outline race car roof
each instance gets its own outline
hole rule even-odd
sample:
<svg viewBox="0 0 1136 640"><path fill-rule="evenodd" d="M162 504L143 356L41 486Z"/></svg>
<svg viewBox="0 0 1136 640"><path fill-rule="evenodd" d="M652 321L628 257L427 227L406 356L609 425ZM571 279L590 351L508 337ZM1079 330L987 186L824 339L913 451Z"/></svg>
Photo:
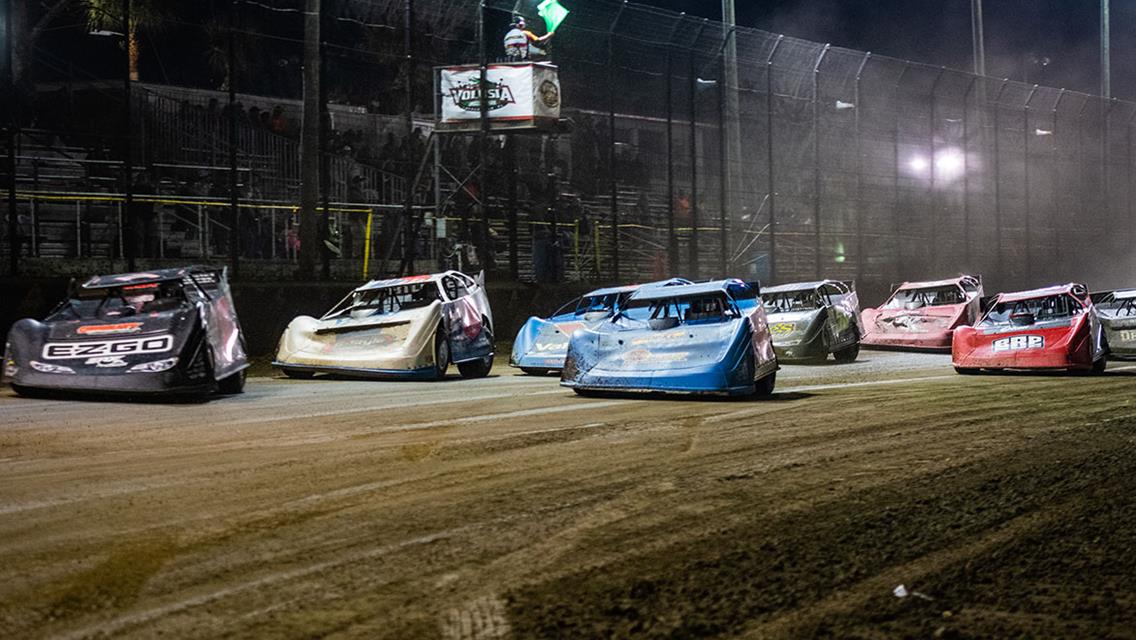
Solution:
<svg viewBox="0 0 1136 640"><path fill-rule="evenodd" d="M733 279L727 279L700 283L665 287L653 287L641 288L631 296L631 300L655 300L720 292L725 292L730 285L744 284L741 280Z"/></svg>
<svg viewBox="0 0 1136 640"><path fill-rule="evenodd" d="M789 283L767 287L763 288L763 294L770 293L780 293L790 291L799 291L816 289L825 284L830 283L840 285L845 283L830 279L822 280L805 282Z"/></svg>
<svg viewBox="0 0 1136 640"><path fill-rule="evenodd" d="M128 286L182 280L189 274L214 272L218 270L207 267L194 265L186 267L162 269L142 272L93 276L81 285L83 289L96 289Z"/></svg>
<svg viewBox="0 0 1136 640"><path fill-rule="evenodd" d="M632 292L645 287L662 287L692 284L690 281L682 278L671 278L671 279L656 281L645 283L603 288L588 292L584 297L602 296L614 294Z"/></svg>
<svg viewBox="0 0 1136 640"><path fill-rule="evenodd" d="M1079 286L1084 287L1075 283L1069 283L1061 285L1056 285L1047 287L1024 291L1004 293L999 294L997 298L997 302L1012 302L1055 295L1066 294L1072 294L1074 288Z"/></svg>
<svg viewBox="0 0 1136 640"><path fill-rule="evenodd" d="M953 278L931 281L905 282L896 289L901 290L927 288L951 285L951 284L960 285L962 281L970 276L963 275Z"/></svg>

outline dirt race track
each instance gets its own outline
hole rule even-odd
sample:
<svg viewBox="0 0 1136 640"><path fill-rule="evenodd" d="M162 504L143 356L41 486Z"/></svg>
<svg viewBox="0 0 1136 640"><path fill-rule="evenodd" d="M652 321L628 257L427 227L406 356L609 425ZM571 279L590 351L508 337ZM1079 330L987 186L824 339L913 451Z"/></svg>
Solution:
<svg viewBox="0 0 1136 640"><path fill-rule="evenodd" d="M20 399L4 389L0 406L0 637L325 637L482 639L620 637L1136 637L1136 367L1114 362L1105 377L956 376L947 356L865 352L853 366L785 366L770 401L690 401L577 397L550 378L523 377L502 366L485 380L418 383L251 378L246 394L192 406Z"/></svg>

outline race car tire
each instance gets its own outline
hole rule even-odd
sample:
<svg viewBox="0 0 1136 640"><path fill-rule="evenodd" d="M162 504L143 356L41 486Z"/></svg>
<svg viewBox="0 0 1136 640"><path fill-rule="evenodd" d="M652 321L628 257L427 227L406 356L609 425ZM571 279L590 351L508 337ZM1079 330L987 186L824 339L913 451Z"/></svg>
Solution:
<svg viewBox="0 0 1136 640"><path fill-rule="evenodd" d="M450 347L443 327L439 324L434 341L434 365L433 378L437 380L441 380L445 378L450 362Z"/></svg>
<svg viewBox="0 0 1136 640"><path fill-rule="evenodd" d="M772 395L774 391L776 380L776 371L756 382L754 388L754 397L768 397Z"/></svg>
<svg viewBox="0 0 1136 640"><path fill-rule="evenodd" d="M846 364L854 362L857 358L860 350L860 345L858 342L845 348L838 350L833 354L836 362L840 364Z"/></svg>
<svg viewBox="0 0 1136 640"><path fill-rule="evenodd" d="M218 389L219 393L227 395L234 395L243 393L247 376L247 370L242 370L218 381Z"/></svg>
<svg viewBox="0 0 1136 640"><path fill-rule="evenodd" d="M19 396L27 398L43 398L49 395L43 390L38 388L19 385L15 384L10 384L11 387Z"/></svg>
<svg viewBox="0 0 1136 640"><path fill-rule="evenodd" d="M293 379L312 379L314 376L314 372L310 371L306 371L289 369L282 369L283 372L286 377Z"/></svg>
<svg viewBox="0 0 1136 640"><path fill-rule="evenodd" d="M959 367L954 367L957 374L962 375L975 375L979 373L979 369L975 368Z"/></svg>
<svg viewBox="0 0 1136 640"><path fill-rule="evenodd" d="M488 377L493 364L494 355L491 353L481 359L457 363L460 375L467 379ZM491 347L494 345L492 329L487 318L482 316L482 330Z"/></svg>
<svg viewBox="0 0 1136 640"><path fill-rule="evenodd" d="M492 367L493 361L493 354L480 359L471 361L456 363L461 376L466 379L481 378L488 376Z"/></svg>
<svg viewBox="0 0 1136 640"><path fill-rule="evenodd" d="M1107 356L1103 356L1093 363L1091 371L1092 375L1099 375L1104 373L1106 369L1108 360Z"/></svg>

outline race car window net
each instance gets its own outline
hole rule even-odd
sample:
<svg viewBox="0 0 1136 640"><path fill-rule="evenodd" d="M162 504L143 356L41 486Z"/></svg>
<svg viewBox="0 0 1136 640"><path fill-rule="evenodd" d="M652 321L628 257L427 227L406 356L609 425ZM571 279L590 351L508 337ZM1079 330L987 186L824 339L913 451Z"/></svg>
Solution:
<svg viewBox="0 0 1136 640"><path fill-rule="evenodd" d="M814 288L805 290L789 291L763 294L762 298L767 310L774 313L781 313L799 311L809 311L824 307Z"/></svg>
<svg viewBox="0 0 1136 640"><path fill-rule="evenodd" d="M111 288L81 289L74 295L62 303L45 319L48 321L111 319L135 315L173 311L190 302L187 296L182 282L178 281L162 282Z"/></svg>
<svg viewBox="0 0 1136 640"><path fill-rule="evenodd" d="M1016 324L1015 320L1031 315L1034 322L1041 323L1049 321L1069 319L1084 313L1085 309L1081 302L1067 295L1056 295L1004 303L1000 302L992 306L986 315L980 322L980 326L1010 326Z"/></svg>
<svg viewBox="0 0 1136 640"><path fill-rule="evenodd" d="M634 325L647 324L653 328L665 328L683 324L722 322L732 318L740 317L740 313L732 302L723 293L714 293L688 297L650 300L631 300L618 316L617 320L625 320ZM668 319L671 322L660 322Z"/></svg>
<svg viewBox="0 0 1136 640"><path fill-rule="evenodd" d="M441 299L439 290L435 282L424 282L355 292L327 313L322 319L341 317L362 318L380 316L428 306L435 301Z"/></svg>
<svg viewBox="0 0 1136 640"><path fill-rule="evenodd" d="M966 295L960 287L953 285L913 289L904 289L896 291L883 307L885 309L916 309L933 306L959 304L967 301Z"/></svg>

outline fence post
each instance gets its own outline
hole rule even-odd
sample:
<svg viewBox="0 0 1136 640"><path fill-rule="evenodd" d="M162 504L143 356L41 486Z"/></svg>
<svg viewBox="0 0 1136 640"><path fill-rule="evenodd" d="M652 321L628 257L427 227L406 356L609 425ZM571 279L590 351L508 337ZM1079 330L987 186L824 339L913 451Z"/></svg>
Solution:
<svg viewBox="0 0 1136 640"><path fill-rule="evenodd" d="M718 204L718 277L725 277L729 259L727 255L726 236L726 222L729 215L728 211L729 183L726 179L729 174L729 152L727 148L726 121L726 60L725 51L722 51L721 62L721 72L718 76L718 164L721 172L718 176L719 199ZM731 27L726 36L727 40L735 33Z"/></svg>
<svg viewBox="0 0 1136 640"><path fill-rule="evenodd" d="M505 149L508 177L508 228L509 262L510 276L513 281L519 280L519 262L517 202L518 183L517 178L515 137L511 134L506 135Z"/></svg>
<svg viewBox="0 0 1136 640"><path fill-rule="evenodd" d="M861 120L861 88L863 71L871 56L871 52L866 52L859 66L855 76L853 103L853 117L856 160L855 158L856 185L854 209L856 217L856 237L857 281L862 282L865 275L864 217L863 198L863 158Z"/></svg>
<svg viewBox="0 0 1136 640"><path fill-rule="evenodd" d="M9 261L10 275L15 276L19 275L19 257L20 249L18 221L16 144L19 137L19 112L20 100L15 83L13 60L14 42L13 20L9 19L5 21L6 62L7 76L6 80L9 123L6 124L8 182L7 186ZM9 12L12 2L20 0L9 0Z"/></svg>
<svg viewBox="0 0 1136 640"><path fill-rule="evenodd" d="M771 282L777 282L776 257L776 235L775 172L773 114L774 101L773 82L773 60L780 45L783 41L785 35L779 35L766 59L766 110L767 168L767 193L769 207L768 216L769 250L769 276Z"/></svg>
<svg viewBox="0 0 1136 640"><path fill-rule="evenodd" d="M695 52L698 41L708 23L708 19L703 19L690 48L688 54L689 115L690 119L689 142L690 147L689 152L691 164L690 228L690 232L688 248L688 264L689 274L692 279L697 279L699 274L698 236L699 232L698 227L699 222L697 188L698 181L697 130L697 101L698 81L695 63Z"/></svg>
<svg viewBox="0 0 1136 640"><path fill-rule="evenodd" d="M897 279L902 276L900 272L903 264L902 254L904 245L901 240L901 232L902 226L900 221L899 202L900 177L899 138L899 107L898 102L899 88L908 70L908 65L906 61L893 87L892 96L892 106L894 110L893 137L893 198L892 207L893 229L895 244L895 249L893 253L893 267Z"/></svg>
<svg viewBox="0 0 1136 640"><path fill-rule="evenodd" d="M1031 281L1033 273L1031 239L1031 220L1029 155L1030 141L1031 136L1029 112L1031 103L1035 96L1039 85L1034 84L1023 106L1023 174L1024 208L1025 260L1025 272L1027 284Z"/></svg>
<svg viewBox="0 0 1136 640"><path fill-rule="evenodd" d="M619 215L617 198L618 182L616 167L615 87L614 41L616 26L627 4L626 0L620 6L609 28L607 42L608 46L607 57L607 63L609 138L609 175L611 228L612 236L612 277L614 281L618 281L620 277L620 258Z"/></svg>
<svg viewBox="0 0 1136 640"><path fill-rule="evenodd" d="M239 275L239 255L241 248L241 240L240 236L241 222L239 203L238 141L238 127L236 103L237 68L236 63L236 32L240 8L240 3L234 0L230 3L227 45L229 119L228 125L229 147L230 217L231 221L230 240L230 267L234 278Z"/></svg>
<svg viewBox="0 0 1136 640"><path fill-rule="evenodd" d="M127 271L135 271L135 252L133 190L133 143L131 58L129 42L131 15L131 0L123 0L121 29L125 40L123 52L123 147L123 170L125 229L120 228L123 239Z"/></svg>
<svg viewBox="0 0 1136 640"><path fill-rule="evenodd" d="M675 199L673 141L673 60L674 38L685 16L685 11L677 19L669 37L666 55L666 107L667 197L668 261L669 270L673 275L679 271L678 254L678 242L675 229Z"/></svg>
<svg viewBox="0 0 1136 640"><path fill-rule="evenodd" d="M404 0L404 26L405 94L406 104L405 117L407 132L407 174L404 198L403 223L403 258L402 263L406 265L408 273L413 273L417 247L417 231L419 227L414 218L413 205L417 178L414 167L420 159L413 157L414 145L410 143L414 134L413 110L414 106L414 83L415 61L413 50L414 9L413 0ZM481 176L479 193L484 204L488 201L483 169ZM487 162L486 138L481 137L481 160L483 164ZM488 254L488 227L483 236L487 241L481 249L483 262ZM483 48L485 38L481 40Z"/></svg>
<svg viewBox="0 0 1136 640"><path fill-rule="evenodd" d="M969 148L970 133L969 128L969 105L970 97L980 76L972 75L964 96L962 119L963 133L963 147L962 152L963 174L963 245L964 257L963 266L968 271L972 270L970 203Z"/></svg>
<svg viewBox="0 0 1136 640"><path fill-rule="evenodd" d="M815 276L818 280L822 277L821 248L821 217L822 209L820 157L819 87L819 78L820 68L826 55L831 47L826 43L813 66L812 81L812 106L813 144L813 212L814 234L814 256Z"/></svg>
<svg viewBox="0 0 1136 640"><path fill-rule="evenodd" d="M933 271L937 264L938 255L937 220L939 200L936 196L936 152L935 133L938 114L937 109L937 88L945 72L945 67L940 67L930 91L928 139L929 147L928 170L928 199L931 228L929 238L930 266Z"/></svg>
<svg viewBox="0 0 1136 640"><path fill-rule="evenodd" d="M994 187L995 205L995 227L996 265L995 274L1005 282L1003 270L1004 264L1004 252L1002 242L1003 223L1002 218L1001 193L1000 150L1000 101L1009 80L1004 78L994 101L994 159L994 173L995 183Z"/></svg>
<svg viewBox="0 0 1136 640"><path fill-rule="evenodd" d="M1059 227L1058 221L1060 214L1061 207L1060 203L1063 192L1061 178L1063 173L1060 169L1060 156L1058 142L1059 107L1067 91L1062 87L1051 111L1052 123L1052 135L1053 139L1052 150L1053 162L1052 173L1054 196L1051 203L1050 216L1051 236L1052 244L1051 248L1054 264L1060 264L1060 244L1058 231Z"/></svg>

